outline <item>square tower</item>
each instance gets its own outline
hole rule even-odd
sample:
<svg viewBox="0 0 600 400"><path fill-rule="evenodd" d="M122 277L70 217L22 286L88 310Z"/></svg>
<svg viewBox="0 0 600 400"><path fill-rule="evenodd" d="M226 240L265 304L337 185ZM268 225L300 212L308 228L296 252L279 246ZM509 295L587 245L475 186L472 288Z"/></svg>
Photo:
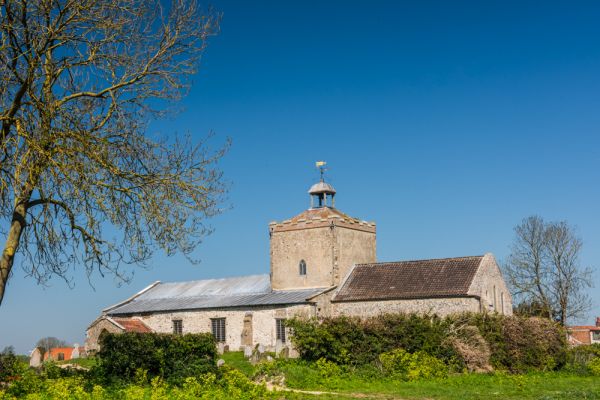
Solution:
<svg viewBox="0 0 600 400"><path fill-rule="evenodd" d="M335 191L332 186L322 181L311 187L311 208L288 220L270 223L270 253L271 285L274 290L337 286L354 264L376 262L376 228L375 223L363 221L351 217L333 208Z"/></svg>

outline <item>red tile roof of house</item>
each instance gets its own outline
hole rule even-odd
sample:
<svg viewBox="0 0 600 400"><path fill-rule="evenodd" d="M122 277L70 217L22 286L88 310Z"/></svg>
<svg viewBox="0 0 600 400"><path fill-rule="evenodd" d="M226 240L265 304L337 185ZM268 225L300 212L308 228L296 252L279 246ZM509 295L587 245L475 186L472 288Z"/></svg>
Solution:
<svg viewBox="0 0 600 400"><path fill-rule="evenodd" d="M149 333L153 331L139 319L129 318L114 318L112 319L124 328L126 332Z"/></svg>

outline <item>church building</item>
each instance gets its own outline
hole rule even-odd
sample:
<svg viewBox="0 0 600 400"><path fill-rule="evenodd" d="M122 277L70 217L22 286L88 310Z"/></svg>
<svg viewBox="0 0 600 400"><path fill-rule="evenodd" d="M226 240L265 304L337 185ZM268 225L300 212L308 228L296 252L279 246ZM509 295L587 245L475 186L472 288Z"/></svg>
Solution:
<svg viewBox="0 0 600 400"><path fill-rule="evenodd" d="M102 332L154 332L182 334L187 333L211 332L222 346L235 350L262 344L268 351L290 346L284 320L297 316L321 318L340 315L368 317L383 313L412 312L444 315L463 312L493 312L512 315L512 300L493 254L451 258L387 262L378 262L376 256L376 225L347 215L335 207L335 190L321 175L321 181L309 188L310 208L289 219L269 224L270 244L270 274L180 282L155 282L131 297L105 309L87 330L86 351L98 351L98 339Z"/></svg>

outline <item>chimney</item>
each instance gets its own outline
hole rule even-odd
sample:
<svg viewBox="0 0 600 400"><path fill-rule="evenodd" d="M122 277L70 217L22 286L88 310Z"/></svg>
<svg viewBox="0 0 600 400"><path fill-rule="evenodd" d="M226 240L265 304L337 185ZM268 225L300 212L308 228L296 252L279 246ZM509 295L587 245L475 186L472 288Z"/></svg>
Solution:
<svg viewBox="0 0 600 400"><path fill-rule="evenodd" d="M596 320L596 327L600 327L600 317L597 317Z"/></svg>

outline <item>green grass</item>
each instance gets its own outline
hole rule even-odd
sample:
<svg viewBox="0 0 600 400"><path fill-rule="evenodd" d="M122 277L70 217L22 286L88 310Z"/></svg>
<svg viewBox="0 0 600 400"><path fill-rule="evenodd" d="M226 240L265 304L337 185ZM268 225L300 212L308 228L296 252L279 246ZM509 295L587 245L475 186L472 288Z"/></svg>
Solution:
<svg viewBox="0 0 600 400"><path fill-rule="evenodd" d="M277 361L276 369L285 376L286 387L297 390L331 392L339 394L314 395L299 393L281 393L281 399L349 399L358 397L377 399L429 399L452 400L475 399L542 399L546 400L571 399L600 399L600 377L561 372L534 373L522 375L513 375L501 373L489 374L466 374L452 375L446 379L436 379L407 382L390 380L382 377L376 368L362 368L347 372L337 377L323 378L314 364L296 360ZM229 352L222 356L227 365L238 369L251 378L260 367L254 366L244 358L242 352Z"/></svg>
<svg viewBox="0 0 600 400"><path fill-rule="evenodd" d="M283 368L288 387L303 390L333 392L347 395L365 394L368 398L435 399L453 400L476 399L600 399L600 377L584 376L558 372L540 373L521 375L493 374L472 374L454 375L444 379L436 379L407 382L364 376L355 373L345 374L338 378L322 379L314 378L314 371L307 366L289 365ZM322 396L305 396L297 398L327 398Z"/></svg>
<svg viewBox="0 0 600 400"><path fill-rule="evenodd" d="M279 392L274 397L278 399L296 400L371 399L392 399L401 400L434 399L439 400L538 399L549 400L570 399L585 400L600 399L600 377L563 372L532 373L523 375L511 375L503 373L487 374L456 374L444 379L419 380L410 382L398 381L382 377L378 369L372 367L368 367L347 371L337 375L326 377L314 363L309 363L298 360L281 360L271 363L254 366L244 358L242 352L229 352L221 356L228 366L239 370L246 376L251 378L259 372L285 376L285 386L290 389L326 392L321 394L290 392ZM97 362L94 358L71 360L63 363L73 362L89 368ZM114 388L106 387L107 393ZM151 389L146 387L148 394Z"/></svg>
<svg viewBox="0 0 600 400"><path fill-rule="evenodd" d="M63 361L58 361L57 364L74 364L79 365L86 368L90 368L96 365L97 364L97 360L92 357L88 357L90 358L79 358Z"/></svg>
<svg viewBox="0 0 600 400"><path fill-rule="evenodd" d="M251 378L254 374L255 368L244 356L243 352L227 352L219 357L224 360L226 364L239 370L247 376Z"/></svg>

